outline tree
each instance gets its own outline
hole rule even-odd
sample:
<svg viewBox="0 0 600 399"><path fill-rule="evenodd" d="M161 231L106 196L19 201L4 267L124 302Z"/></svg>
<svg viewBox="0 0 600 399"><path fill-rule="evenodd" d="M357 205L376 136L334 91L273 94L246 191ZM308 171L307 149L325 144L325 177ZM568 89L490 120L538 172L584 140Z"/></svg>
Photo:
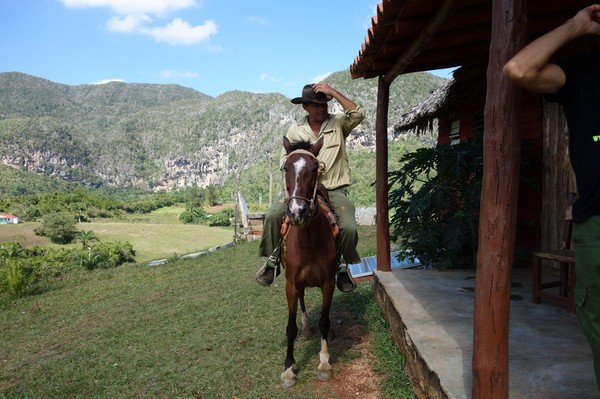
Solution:
<svg viewBox="0 0 600 399"><path fill-rule="evenodd" d="M107 259L107 254L99 251L94 251L90 249L85 253L79 255L77 260L79 265L80 266L88 270L93 270L98 267L102 265Z"/></svg>
<svg viewBox="0 0 600 399"><path fill-rule="evenodd" d="M24 258L25 251L19 243L14 242L11 242L0 245L0 291L5 291L16 297L21 297L27 294L30 289L32 284L36 277L35 271Z"/></svg>
<svg viewBox="0 0 600 399"><path fill-rule="evenodd" d="M205 197L206 204L209 206L213 206L218 204L217 195L218 190L216 186L211 184L207 186L204 193Z"/></svg>
<svg viewBox="0 0 600 399"><path fill-rule="evenodd" d="M416 256L425 265L441 269L474 266L478 240L479 209L483 169L482 160L482 141L480 135L457 145L440 144L434 148L422 148L414 152L405 154L401 159L402 167L396 171L390 173L390 210L393 210L391 221L394 227L393 238L399 241L401 257Z"/></svg>
<svg viewBox="0 0 600 399"><path fill-rule="evenodd" d="M77 201L79 202L74 202L70 203L70 208L71 210L76 212L78 216L78 223L82 222L83 213L87 208L86 204L83 202Z"/></svg>
<svg viewBox="0 0 600 399"><path fill-rule="evenodd" d="M4 244L0 245L0 259L5 259L7 260L13 258L19 258L24 254L24 250L20 243L14 242L9 242Z"/></svg>
<svg viewBox="0 0 600 399"><path fill-rule="evenodd" d="M57 212L59 213L48 214L42 221L39 227L34 230L35 234L48 237L53 243L60 244L67 244L72 242L75 238L78 232L75 226L76 224L74 216L67 212Z"/></svg>
<svg viewBox="0 0 600 399"><path fill-rule="evenodd" d="M92 241L99 241L99 239L94 232L90 230L84 231L83 230L77 232L75 238L78 241L82 243L82 247L84 248L88 247L88 244Z"/></svg>

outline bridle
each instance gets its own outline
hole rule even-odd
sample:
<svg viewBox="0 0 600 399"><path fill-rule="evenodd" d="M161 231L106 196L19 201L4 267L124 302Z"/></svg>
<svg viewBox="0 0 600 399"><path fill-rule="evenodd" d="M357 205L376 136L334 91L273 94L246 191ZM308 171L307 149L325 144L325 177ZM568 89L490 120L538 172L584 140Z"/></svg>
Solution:
<svg viewBox="0 0 600 399"><path fill-rule="evenodd" d="M319 183L315 182L312 197L308 198L300 196L291 196L288 188L286 183L286 196L285 200L287 204L294 199L298 199L303 201L308 204L307 219L310 221L314 211L315 207L318 184ZM308 155L314 159L318 158L311 152L306 150L300 149L292 151L288 154L288 158L293 154L299 154ZM317 179L318 181L318 176L322 174L325 168L325 166L323 162L318 161L318 166Z"/></svg>

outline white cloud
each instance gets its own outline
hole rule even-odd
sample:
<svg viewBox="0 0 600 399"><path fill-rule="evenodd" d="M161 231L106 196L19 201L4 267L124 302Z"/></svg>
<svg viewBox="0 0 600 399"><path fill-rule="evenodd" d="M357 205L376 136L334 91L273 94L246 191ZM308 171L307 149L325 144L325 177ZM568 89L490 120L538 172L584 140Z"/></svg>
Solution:
<svg viewBox="0 0 600 399"><path fill-rule="evenodd" d="M166 78L172 79L173 78L194 78L199 76L200 75L196 72L190 71L182 71L168 70L164 70L160 72L160 75Z"/></svg>
<svg viewBox="0 0 600 399"><path fill-rule="evenodd" d="M153 37L158 42L165 42L172 45L182 44L187 45L195 44L208 39L212 35L217 33L217 26L215 22L211 20L207 21L202 25L193 26L179 18L175 18L169 23L162 27L140 28L139 32Z"/></svg>
<svg viewBox="0 0 600 399"><path fill-rule="evenodd" d="M105 84L113 82L126 82L125 80L116 78L113 78L109 79L105 79L98 81L93 82L90 84L94 85L98 85Z"/></svg>
<svg viewBox="0 0 600 399"><path fill-rule="evenodd" d="M269 26L270 24L270 22L266 19L262 17L254 16L250 16L248 19L249 22L260 24L258 25Z"/></svg>
<svg viewBox="0 0 600 399"><path fill-rule="evenodd" d="M211 20L205 21L204 24L194 26L178 17L173 19L165 25L152 25L153 20L152 16L159 18L170 12L197 6L197 0L60 0L66 7L81 8L101 7L111 9L116 15L110 18L106 23L107 30L111 32L143 34L152 37L158 42L163 42L173 45L192 45L206 40L217 33L217 24Z"/></svg>
<svg viewBox="0 0 600 399"><path fill-rule="evenodd" d="M325 73L318 75L317 75L312 78L312 82L315 83L321 82L322 81L326 78L331 75L331 72L325 72Z"/></svg>
<svg viewBox="0 0 600 399"><path fill-rule="evenodd" d="M260 76L260 80L265 81L265 80L277 82L282 81L282 78L277 77L270 75L266 73L261 73Z"/></svg>
<svg viewBox="0 0 600 399"><path fill-rule="evenodd" d="M112 17L107 21L106 26L108 30L112 32L129 33L138 31L146 23L151 22L151 18L145 15L128 15L122 18L117 16Z"/></svg>
<svg viewBox="0 0 600 399"><path fill-rule="evenodd" d="M161 15L171 11L186 9L197 5L196 0L60 0L66 7L81 8L91 8L96 7L109 8L114 12L121 15L138 14L148 14Z"/></svg>

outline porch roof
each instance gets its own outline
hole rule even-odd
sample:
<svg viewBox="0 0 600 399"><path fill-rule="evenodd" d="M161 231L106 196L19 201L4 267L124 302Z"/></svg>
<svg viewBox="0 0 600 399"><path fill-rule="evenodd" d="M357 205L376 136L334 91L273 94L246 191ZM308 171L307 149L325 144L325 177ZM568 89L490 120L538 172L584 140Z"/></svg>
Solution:
<svg viewBox="0 0 600 399"><path fill-rule="evenodd" d="M377 6L377 13L372 18L372 25L369 29L357 56L349 68L352 78L370 78L386 75L399 61L406 57L400 73L405 73L471 65L483 65L487 63L491 37L492 0L462 0L453 2L453 7L448 8L448 2L443 0L383 0ZM552 1L544 0L530 0L529 5L528 27L530 40L535 38L559 25L580 9L592 3L588 0Z"/></svg>

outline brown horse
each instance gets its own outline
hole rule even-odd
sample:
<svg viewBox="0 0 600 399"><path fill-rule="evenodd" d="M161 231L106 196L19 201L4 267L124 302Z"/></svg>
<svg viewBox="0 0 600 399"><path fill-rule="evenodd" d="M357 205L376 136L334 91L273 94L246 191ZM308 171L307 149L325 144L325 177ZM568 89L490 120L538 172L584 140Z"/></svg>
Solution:
<svg viewBox="0 0 600 399"><path fill-rule="evenodd" d="M317 203L317 192L318 176L322 168L316 157L323 144L323 137L313 145L308 142L291 143L284 137L283 144L287 157L283 167L287 194L287 205L286 220L282 228L283 244L281 259L285 272L288 310L287 339L287 355L285 361L285 369L281 376L282 386L287 388L295 384L296 376L293 370L294 364L294 342L298 333L296 320L298 301L302 312L303 333L310 333L304 298L305 287L320 287L322 294L322 305L319 325L321 336L320 363L317 369L318 378L323 381L329 381L332 375L331 367L329 363L328 340L331 325L329 316L335 285L335 278L338 267L336 252L336 238L330 219Z"/></svg>

